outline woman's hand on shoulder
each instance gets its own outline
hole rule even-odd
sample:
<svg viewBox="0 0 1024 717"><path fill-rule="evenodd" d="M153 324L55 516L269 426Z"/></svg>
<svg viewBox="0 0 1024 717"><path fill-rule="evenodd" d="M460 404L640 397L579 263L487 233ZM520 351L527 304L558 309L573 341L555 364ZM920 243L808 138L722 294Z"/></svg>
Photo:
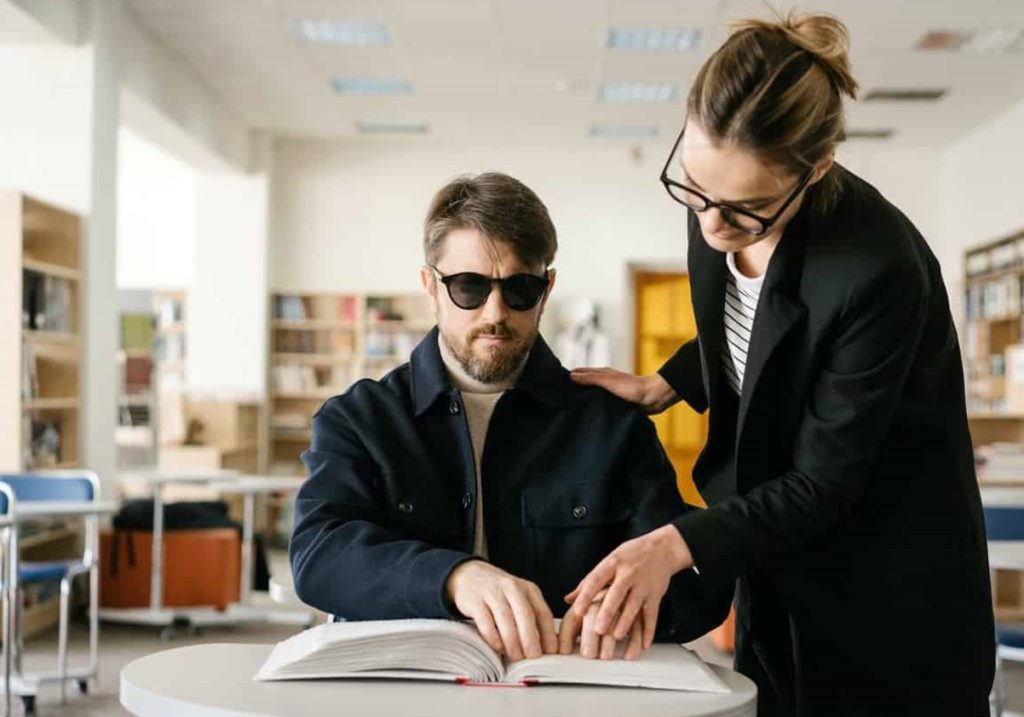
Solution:
<svg viewBox="0 0 1024 717"><path fill-rule="evenodd" d="M622 399L639 405L648 413L653 414L660 413L678 401L679 397L661 375L656 373L646 376L639 376L605 367L607 368L579 368L571 372L571 379L578 384L598 386Z"/></svg>

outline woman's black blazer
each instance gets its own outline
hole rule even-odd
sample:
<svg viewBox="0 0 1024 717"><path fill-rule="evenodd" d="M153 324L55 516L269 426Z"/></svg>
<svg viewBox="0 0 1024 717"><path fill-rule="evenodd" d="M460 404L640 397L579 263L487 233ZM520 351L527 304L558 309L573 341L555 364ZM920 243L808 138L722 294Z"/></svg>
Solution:
<svg viewBox="0 0 1024 717"><path fill-rule="evenodd" d="M724 585L739 577L737 666L747 665L793 699L793 713L815 714L848 701L861 705L902 695L909 705L937 697L973 705L992 685L994 638L985 534L965 409L964 380L960 351L938 262L913 224L872 186L837 165L842 187L839 203L827 216L814 218L805 206L791 221L767 268L753 327L742 393L737 401L720 367L726 273L725 256L707 246L694 215L689 216L688 266L699 337L681 347L659 372L694 409L709 412L709 438L692 474L710 509L682 516L676 521L706 585Z"/></svg>

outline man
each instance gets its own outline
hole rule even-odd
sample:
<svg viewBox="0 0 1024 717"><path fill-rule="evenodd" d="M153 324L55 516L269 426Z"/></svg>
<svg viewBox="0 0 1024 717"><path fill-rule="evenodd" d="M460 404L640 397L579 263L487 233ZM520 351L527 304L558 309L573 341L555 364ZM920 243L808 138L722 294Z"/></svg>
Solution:
<svg viewBox="0 0 1024 717"><path fill-rule="evenodd" d="M565 612L564 596L608 552L622 541L664 524L685 509L652 424L640 410L602 390L574 385L538 332L539 321L555 281L556 233L545 206L529 188L509 176L492 173L453 180L435 196L426 218L422 278L437 324L403 365L379 381L361 380L342 396L329 399L314 417L312 445L303 457L310 475L298 495L290 556L297 593L305 603L345 619L470 618L489 645L513 660L572 649L581 629L580 651L584 656L609 658L617 648L613 637L599 639L591 625L596 608L582 620L569 617L557 636L553 617ZM630 633L627 656L636 656L656 637L680 641L694 638L721 621L720 600L702 600L697 574L677 575L661 607L661 619L639 614Z"/></svg>

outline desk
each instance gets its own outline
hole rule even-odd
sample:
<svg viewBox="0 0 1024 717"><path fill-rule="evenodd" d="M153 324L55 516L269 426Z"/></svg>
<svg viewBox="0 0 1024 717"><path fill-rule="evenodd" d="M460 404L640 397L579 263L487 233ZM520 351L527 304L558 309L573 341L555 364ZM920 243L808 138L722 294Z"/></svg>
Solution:
<svg viewBox="0 0 1024 717"><path fill-rule="evenodd" d="M472 717L513 715L535 717L565 717L584 713L604 717L752 717L756 711L756 688L750 680L727 668L713 667L734 692L726 695L637 689L544 686L533 688L475 688L450 684L384 680L354 680L257 683L251 680L274 646L270 645L204 644L163 651L133 661L122 670L120 678L120 703L137 717L275 717L279 716L298 717L421 717L434 714L446 717Z"/></svg>
<svg viewBox="0 0 1024 717"><path fill-rule="evenodd" d="M228 625L258 621L265 621L302 626L312 624L312 614L308 611L261 608L251 606L251 591L254 517L253 510L255 495L286 490L297 490L302 483L299 479L245 475L233 470L197 470L183 469L171 471L153 470L121 473L118 480L147 482L150 486L153 503L153 531L151 569L151 597L149 608L108 608L100 611L100 616L105 620L170 627L182 620L191 626ZM162 605L163 559L163 488L174 483L205 484L223 493L233 492L243 495L244 505L240 597L240 602L232 605L222 611L211 608L167 608Z"/></svg>
<svg viewBox="0 0 1024 717"><path fill-rule="evenodd" d="M1024 571L1024 541L988 541L988 553L991 570L1015 570Z"/></svg>

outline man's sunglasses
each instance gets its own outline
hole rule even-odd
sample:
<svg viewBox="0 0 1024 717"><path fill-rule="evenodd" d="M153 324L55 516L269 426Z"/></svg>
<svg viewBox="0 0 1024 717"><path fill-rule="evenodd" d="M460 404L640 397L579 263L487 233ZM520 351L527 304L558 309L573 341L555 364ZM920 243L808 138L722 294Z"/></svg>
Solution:
<svg viewBox="0 0 1024 717"><path fill-rule="evenodd" d="M525 273L517 274L502 278L494 278L471 272L443 275L435 266L427 265L434 273L436 277L445 287L452 302L458 307L465 310L477 309L486 303L495 284L499 287L502 299L508 308L517 311L526 311L535 307L544 295L549 283L550 270L546 270L542 276Z"/></svg>

